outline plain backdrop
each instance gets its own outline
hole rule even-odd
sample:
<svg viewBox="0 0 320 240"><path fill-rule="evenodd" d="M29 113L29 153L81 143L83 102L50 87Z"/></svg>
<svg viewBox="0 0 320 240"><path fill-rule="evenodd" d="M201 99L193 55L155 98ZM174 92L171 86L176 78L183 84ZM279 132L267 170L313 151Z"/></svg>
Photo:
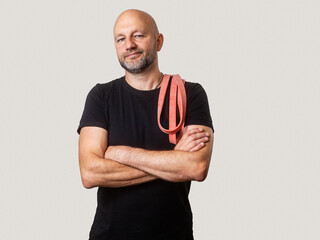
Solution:
<svg viewBox="0 0 320 240"><path fill-rule="evenodd" d="M96 206L96 189L86 190L81 184L78 163L78 136L76 132L88 91L98 82L107 82L125 74L118 62L114 48L112 30L115 19L124 9L135 8L146 11L154 17L165 38L163 49L159 54L160 70L165 73L178 73L188 81L199 82L206 90L215 127L215 146L209 175L205 182L192 184L190 198L194 214L194 234L196 240L309 240L320 239L320 154L319 150L320 118L319 110L320 96L320 4L318 0L226 0L220 1L210 0L114 1L90 0L28 0L0 0L0 101L1 113L0 136L1 157L0 174L0 238L8 240L26 240L87 239Z"/></svg>

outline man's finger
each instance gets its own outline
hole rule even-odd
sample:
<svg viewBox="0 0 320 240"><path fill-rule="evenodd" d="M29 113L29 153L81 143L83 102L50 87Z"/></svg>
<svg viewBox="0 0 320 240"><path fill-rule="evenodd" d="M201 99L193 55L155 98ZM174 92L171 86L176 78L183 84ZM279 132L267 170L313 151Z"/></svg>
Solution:
<svg viewBox="0 0 320 240"><path fill-rule="evenodd" d="M208 139L209 135L209 134L205 132L200 132L202 133L195 133L189 136L190 139L188 140L195 141L202 138L207 137Z"/></svg>
<svg viewBox="0 0 320 240"><path fill-rule="evenodd" d="M202 137L202 138L195 140L188 144L188 148L191 149L195 147L201 143L204 143L208 141L210 139L207 137Z"/></svg>
<svg viewBox="0 0 320 240"><path fill-rule="evenodd" d="M200 142L200 143L191 149L190 152L193 152L198 151L204 147L205 145L205 143L204 142Z"/></svg>
<svg viewBox="0 0 320 240"><path fill-rule="evenodd" d="M201 128L193 128L189 130L187 128L187 131L183 134L186 135L191 135L197 133L205 131Z"/></svg>

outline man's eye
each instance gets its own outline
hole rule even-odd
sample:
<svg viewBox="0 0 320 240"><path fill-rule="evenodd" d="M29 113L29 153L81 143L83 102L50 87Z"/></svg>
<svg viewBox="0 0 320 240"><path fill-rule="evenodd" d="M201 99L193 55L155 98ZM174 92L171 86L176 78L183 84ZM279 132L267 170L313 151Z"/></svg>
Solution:
<svg viewBox="0 0 320 240"><path fill-rule="evenodd" d="M136 38L140 38L144 36L142 35L135 35Z"/></svg>
<svg viewBox="0 0 320 240"><path fill-rule="evenodd" d="M125 39L123 38L121 38L117 40L117 42L121 42Z"/></svg>

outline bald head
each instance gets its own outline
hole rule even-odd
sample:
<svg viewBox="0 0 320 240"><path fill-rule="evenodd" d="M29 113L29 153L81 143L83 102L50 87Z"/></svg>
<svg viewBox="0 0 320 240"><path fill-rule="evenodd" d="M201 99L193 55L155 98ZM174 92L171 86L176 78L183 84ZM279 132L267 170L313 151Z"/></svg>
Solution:
<svg viewBox="0 0 320 240"><path fill-rule="evenodd" d="M132 26L134 23L137 27L144 28L149 31L156 37L159 33L158 28L156 23L152 16L145 12L140 10L134 9L128 9L130 10L126 10L120 14L115 23L113 31L114 32L114 36L120 32L126 27L130 25Z"/></svg>

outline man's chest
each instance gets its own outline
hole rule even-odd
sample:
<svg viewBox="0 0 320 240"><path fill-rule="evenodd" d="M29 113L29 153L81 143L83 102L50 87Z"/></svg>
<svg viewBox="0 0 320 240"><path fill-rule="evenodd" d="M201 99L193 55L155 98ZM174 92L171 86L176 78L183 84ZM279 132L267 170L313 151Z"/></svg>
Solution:
<svg viewBox="0 0 320 240"><path fill-rule="evenodd" d="M108 105L107 116L109 124L109 128L108 141L110 145L124 145L152 150L168 150L173 148L168 139L168 135L162 132L159 127L157 121L157 96L144 96L126 95L122 96L121 94L115 97ZM162 117L163 122L167 122L168 118L164 113Z"/></svg>

